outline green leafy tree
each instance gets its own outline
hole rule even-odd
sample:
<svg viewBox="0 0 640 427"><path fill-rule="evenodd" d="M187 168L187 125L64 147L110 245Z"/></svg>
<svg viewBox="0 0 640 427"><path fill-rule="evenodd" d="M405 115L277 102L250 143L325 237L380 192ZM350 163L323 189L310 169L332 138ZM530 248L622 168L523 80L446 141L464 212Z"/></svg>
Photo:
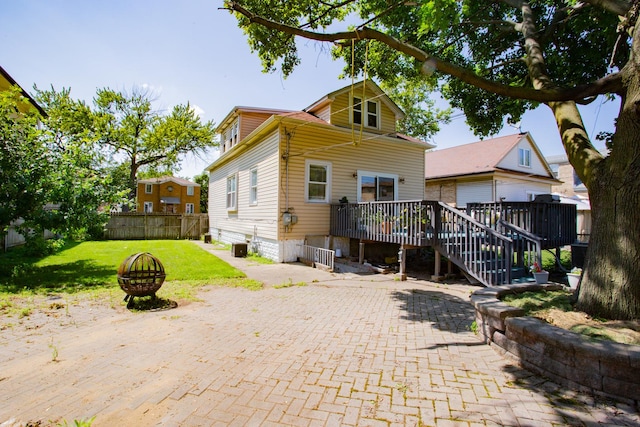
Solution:
<svg viewBox="0 0 640 427"><path fill-rule="evenodd" d="M38 125L41 118L35 109L27 111L23 113L19 112L18 105L27 102L19 88L15 87L8 90L0 91L0 170L0 237L6 235L9 225L14 221L20 218L29 221L42 215L43 208L48 200L51 183L50 176L53 166L46 146L43 141L43 134Z"/></svg>
<svg viewBox="0 0 640 427"><path fill-rule="evenodd" d="M137 173L143 167L149 170L173 170L178 165L181 156L188 153L193 154L201 153L208 148L217 145L214 139L215 124L210 121L203 124L189 104L175 106L169 114L163 115L153 109L152 100L149 92L134 90L129 94L106 88L98 90L94 103L95 125L97 141L104 147L109 149L115 157L124 157L128 163L130 196L135 197Z"/></svg>
<svg viewBox="0 0 640 427"><path fill-rule="evenodd" d="M113 172L116 167L112 162L108 153L95 143L96 135L92 111L85 103L71 98L69 89L56 90L52 88L48 90L37 91L38 102L46 109L48 116L43 122L43 134L53 168L50 174L51 186L48 196L49 207L30 226L35 229L45 228L73 238L100 237L111 206L122 202L128 188L116 185Z"/></svg>
<svg viewBox="0 0 640 427"><path fill-rule="evenodd" d="M194 181L199 184L200 184L201 188L200 197L200 213L208 213L208 196L209 180L209 176L206 172L201 174L194 177Z"/></svg>
<svg viewBox="0 0 640 427"><path fill-rule="evenodd" d="M565 151L576 172L589 191L592 209L592 233L578 302L580 308L594 315L620 319L640 318L640 235L637 231L640 210L640 36L637 23L640 2L627 0L542 0L538 1L506 0L483 1L459 0L384 1L380 0L331 0L319 2L307 0L244 0L225 2L225 7L232 11L248 37L250 47L260 55L265 72L280 68L286 77L299 64L295 36L334 44L334 55L354 64L354 74L362 72L366 63L369 76L395 86L397 75L412 81L419 75L436 87L453 107L462 109L471 128L479 135L489 135L501 129L506 117L516 123L525 111L545 103L554 115ZM600 95L621 97L621 107L616 123L616 130L609 140L610 153L604 156L594 147L581 119L577 104L590 102ZM358 19L361 23L344 31L331 32L339 21Z"/></svg>

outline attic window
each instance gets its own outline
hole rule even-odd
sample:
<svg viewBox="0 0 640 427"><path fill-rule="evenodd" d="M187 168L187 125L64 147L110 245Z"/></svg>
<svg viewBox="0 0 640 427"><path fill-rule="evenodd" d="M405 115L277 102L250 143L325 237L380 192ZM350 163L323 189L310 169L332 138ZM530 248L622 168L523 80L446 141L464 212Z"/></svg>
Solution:
<svg viewBox="0 0 640 427"><path fill-rule="evenodd" d="M235 120L224 133L223 151L227 151L238 143L238 139L239 121Z"/></svg>
<svg viewBox="0 0 640 427"><path fill-rule="evenodd" d="M355 124L362 124L363 117L364 115L365 120L364 126L372 128L379 128L379 102L368 100L363 103L361 98L354 97L352 101L352 111L353 109L352 122ZM364 111L362 110L364 105Z"/></svg>
<svg viewBox="0 0 640 427"><path fill-rule="evenodd" d="M531 167L531 150L529 149L520 148L519 151L519 163L518 161L519 166L527 167Z"/></svg>

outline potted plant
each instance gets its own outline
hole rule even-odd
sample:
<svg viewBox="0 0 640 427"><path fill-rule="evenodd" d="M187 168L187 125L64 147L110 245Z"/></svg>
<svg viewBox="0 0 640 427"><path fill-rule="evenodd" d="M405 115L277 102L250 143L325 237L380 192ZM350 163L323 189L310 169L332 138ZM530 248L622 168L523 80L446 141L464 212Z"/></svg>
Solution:
<svg viewBox="0 0 640 427"><path fill-rule="evenodd" d="M537 284L543 284L547 283L549 275L548 271L543 270L538 262L534 262L534 264L530 266L530 271L531 271L534 277Z"/></svg>
<svg viewBox="0 0 640 427"><path fill-rule="evenodd" d="M574 267L567 275L568 282L570 289L575 290L576 290L580 282L582 274L582 269L577 267Z"/></svg>

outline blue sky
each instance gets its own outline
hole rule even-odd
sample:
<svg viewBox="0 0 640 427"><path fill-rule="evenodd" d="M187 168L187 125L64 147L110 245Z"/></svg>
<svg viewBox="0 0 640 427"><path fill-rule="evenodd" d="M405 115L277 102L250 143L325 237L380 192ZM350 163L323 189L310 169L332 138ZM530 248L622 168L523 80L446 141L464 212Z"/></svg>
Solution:
<svg viewBox="0 0 640 427"><path fill-rule="evenodd" d="M235 105L291 109L303 109L326 94L349 84L351 80L338 80L344 64L331 60L328 45L300 39L299 44L303 56L301 65L285 81L279 73L263 74L258 56L251 53L245 36L227 11L220 9L223 0L121 0L103 1L71 0L21 0L3 2L0 18L0 36L3 48L0 64L26 90L30 91L35 83L40 88L71 88L71 96L90 102L98 88L108 87L118 90L130 90L133 86L150 88L158 98L156 106L168 110L174 105L189 102L200 112L202 118L219 123ZM521 123L521 130L529 131L545 156L562 154L563 150L551 110L544 106L526 114ZM587 130L592 136L601 131L613 131L619 103L598 101L581 109ZM478 141L461 117L454 120L430 140L440 148ZM211 151L202 159L188 157L183 162L179 176L192 177L200 173L217 155ZM507 135L517 131L506 125L498 135ZM597 141L596 146L602 150L603 145Z"/></svg>

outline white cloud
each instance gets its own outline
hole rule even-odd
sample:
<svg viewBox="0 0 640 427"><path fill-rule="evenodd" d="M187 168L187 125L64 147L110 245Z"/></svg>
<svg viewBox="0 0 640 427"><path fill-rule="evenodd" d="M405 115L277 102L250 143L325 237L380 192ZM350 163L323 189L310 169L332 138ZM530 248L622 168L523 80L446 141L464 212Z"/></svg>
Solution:
<svg viewBox="0 0 640 427"><path fill-rule="evenodd" d="M205 112L202 108L195 104L191 104L190 106L192 111L194 112L194 114L202 118Z"/></svg>

